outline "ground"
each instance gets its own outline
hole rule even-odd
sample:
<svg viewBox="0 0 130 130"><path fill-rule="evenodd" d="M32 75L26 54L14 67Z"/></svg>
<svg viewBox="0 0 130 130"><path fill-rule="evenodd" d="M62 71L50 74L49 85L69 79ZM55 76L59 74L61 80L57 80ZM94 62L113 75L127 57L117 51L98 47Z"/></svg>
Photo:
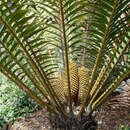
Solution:
<svg viewBox="0 0 130 130"><path fill-rule="evenodd" d="M94 114L96 120L98 125L97 126L97 130L121 130L120 126L122 125L126 127L126 128L130 128L130 91L130 86L129 89L124 93L123 94L112 97L109 97L105 102L100 108L98 108ZM17 121L16 122L12 124L11 122L9 123L8 127L8 129L6 125L3 129L4 130L49 130L51 124L50 124L48 112L44 109L43 109L34 113L30 116L23 119L17 119Z"/></svg>

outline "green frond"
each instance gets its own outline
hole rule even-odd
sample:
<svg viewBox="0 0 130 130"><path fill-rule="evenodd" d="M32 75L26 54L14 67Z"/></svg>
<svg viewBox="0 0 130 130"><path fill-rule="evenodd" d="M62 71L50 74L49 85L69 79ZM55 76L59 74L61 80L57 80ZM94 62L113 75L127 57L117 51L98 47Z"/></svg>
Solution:
<svg viewBox="0 0 130 130"><path fill-rule="evenodd" d="M109 10L108 12L112 12L108 14L103 14L102 12L102 4L107 3L107 1L103 1L94 3L90 3L89 5L92 9L92 13L94 16L94 18L91 24L92 28L92 30L90 33L90 38L93 39L94 42L96 38L96 40L101 41L102 38L102 42L97 42L101 44L96 44L95 42L95 47L99 48L97 57L95 62L93 68L90 81L90 85L89 90L87 94L81 109L80 114L82 113L86 103L88 100L89 92L91 92L90 94L94 93L96 89L99 90L98 87L99 86L100 88L100 83L104 83L102 79L103 75L105 78L105 74L109 74L108 75L112 72L111 71L106 71L106 69L110 70L108 69L110 68L104 68L109 66L111 69L111 66L113 66L117 64L119 60L118 59L116 64L115 62L115 58L117 59L119 58L120 60L120 57L125 50L122 50L123 46L125 49L127 44L128 45L129 44L128 39L129 39L128 28L128 24L126 24L127 18L127 16L123 16L127 9L128 10L127 6L129 2L128 1L128 0L121 1L116 0L115 3L111 2L109 3L108 1L108 5L111 5L112 9L111 11ZM110 62L110 67L107 60L107 59L111 59L111 57L113 57L113 61ZM103 9L106 10L108 10L108 8L104 7ZM119 22L121 24L116 24ZM127 39L125 42L123 41L126 39ZM115 53L116 51L116 55L114 55ZM102 25L100 24L101 22L102 24ZM96 96L97 95L93 96L96 97ZM113 31L114 33L111 32ZM120 42L121 40L121 44ZM113 63L114 61L114 65Z"/></svg>
<svg viewBox="0 0 130 130"><path fill-rule="evenodd" d="M91 114L106 98L117 88L120 84L130 73L130 69L128 68L124 68L124 69L116 79L115 81L111 83L111 84L104 92L94 103L92 106L92 108L89 113ZM88 110L90 109L89 107Z"/></svg>
<svg viewBox="0 0 130 130"><path fill-rule="evenodd" d="M14 1L16 2L13 6L8 6L10 3L10 1L6 2L8 3L2 2L1 6L2 10L0 12L0 23L2 24L0 27L1 27L0 31L1 37L1 41L0 43L3 47L3 52L5 49L5 54L4 52L0 59L1 65L6 66L8 70L15 72L15 76L23 83L26 81L24 79L28 78L42 94L50 103L50 101L46 95L44 89L48 92L50 97L54 100L55 104L60 105L55 96L54 91L52 88L48 79L34 52L34 48L31 46L39 42L39 39L35 40L32 40L39 35L37 34L41 32L45 29L43 28L39 28L38 24L34 25L31 19L32 19L32 15L28 17L29 13L28 15L29 10L25 9L23 5L19 4L19 1ZM23 18L25 23L26 24L19 24L22 19L23 22ZM60 106L59 112L60 111L63 113ZM27 63L25 68L23 64ZM9 61L10 58L13 61ZM19 49L20 51L22 53L19 53ZM18 67L19 69L20 67L19 72L18 71ZM31 44L28 42L31 41ZM5 58L3 61L3 57ZM11 7L14 6L14 8ZM14 56L18 55L17 56L17 57Z"/></svg>

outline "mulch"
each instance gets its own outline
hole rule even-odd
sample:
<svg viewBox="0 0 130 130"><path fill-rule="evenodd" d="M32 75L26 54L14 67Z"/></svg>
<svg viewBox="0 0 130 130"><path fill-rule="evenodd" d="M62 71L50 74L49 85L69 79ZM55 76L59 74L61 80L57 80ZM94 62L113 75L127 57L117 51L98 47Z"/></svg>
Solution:
<svg viewBox="0 0 130 130"><path fill-rule="evenodd" d="M96 120L98 125L97 126L97 130L121 130L120 126L122 125L126 127L126 128L130 128L130 91L125 95L126 94L120 95L118 95L113 97L109 97L104 103L101 107L98 108L94 114ZM16 122L10 122L7 129L7 126L4 127L3 130L50 130L51 126L51 124L49 120L49 113L44 109L43 109L34 113L30 116L23 119L17 119Z"/></svg>
<svg viewBox="0 0 130 130"><path fill-rule="evenodd" d="M50 130L50 127L49 114L46 110L47 109L44 109L40 110L34 113L30 116L28 117L23 118L25 119L17 119L19 120L15 122L8 130Z"/></svg>

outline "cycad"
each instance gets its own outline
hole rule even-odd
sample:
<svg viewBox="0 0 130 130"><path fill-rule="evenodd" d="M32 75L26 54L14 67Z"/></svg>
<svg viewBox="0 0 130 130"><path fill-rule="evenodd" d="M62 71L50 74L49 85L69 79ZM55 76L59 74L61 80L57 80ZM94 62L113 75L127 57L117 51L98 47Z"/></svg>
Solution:
<svg viewBox="0 0 130 130"><path fill-rule="evenodd" d="M48 0L41 2L22 0L21 1L17 0L12 1L8 0L2 0L0 3L0 71L16 84L40 105L47 108L50 113L54 113L61 121L64 126L70 130L73 126L73 120L70 121L71 117L75 120L80 122L78 117L82 117L85 107L87 107L87 115L91 115L96 108L107 98L130 73L129 60L125 60L125 67L122 63L121 57L127 54L130 36L129 27L129 0L98 0L93 2L84 0L77 1L71 0L54 0L56 1ZM90 71L89 85L86 87L87 91L85 93L79 114L76 116L73 115L73 111L71 91L71 82L75 82L80 79L80 78L71 79L71 71L69 64L70 60L74 57L78 58L77 63L87 67ZM52 82L56 81L54 73L60 71L65 70L67 83L67 93L69 112L64 109L61 99L58 97L58 93L55 89ZM119 71L117 77L112 77L112 71L117 67ZM27 80L31 81L31 86L27 86ZM34 86L39 93L33 91ZM77 81L79 84L84 81ZM76 89L77 83L74 86ZM79 90L80 91L80 86L78 86ZM76 91L74 90L77 94L77 88Z"/></svg>

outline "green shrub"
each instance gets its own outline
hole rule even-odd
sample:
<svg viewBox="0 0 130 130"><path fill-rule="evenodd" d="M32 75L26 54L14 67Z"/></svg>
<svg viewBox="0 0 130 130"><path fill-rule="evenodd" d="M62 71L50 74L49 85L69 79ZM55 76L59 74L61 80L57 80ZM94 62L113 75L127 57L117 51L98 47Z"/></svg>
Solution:
<svg viewBox="0 0 130 130"><path fill-rule="evenodd" d="M23 92L17 87L16 87L14 83L13 83L4 76L1 73L0 76L0 128L1 128L3 124L7 123L12 120L16 120L15 119L20 117L27 116L32 112L34 112L37 108L38 110L38 107L36 103Z"/></svg>
<svg viewBox="0 0 130 130"><path fill-rule="evenodd" d="M121 130L130 130L130 128L126 128L124 125L120 125Z"/></svg>

